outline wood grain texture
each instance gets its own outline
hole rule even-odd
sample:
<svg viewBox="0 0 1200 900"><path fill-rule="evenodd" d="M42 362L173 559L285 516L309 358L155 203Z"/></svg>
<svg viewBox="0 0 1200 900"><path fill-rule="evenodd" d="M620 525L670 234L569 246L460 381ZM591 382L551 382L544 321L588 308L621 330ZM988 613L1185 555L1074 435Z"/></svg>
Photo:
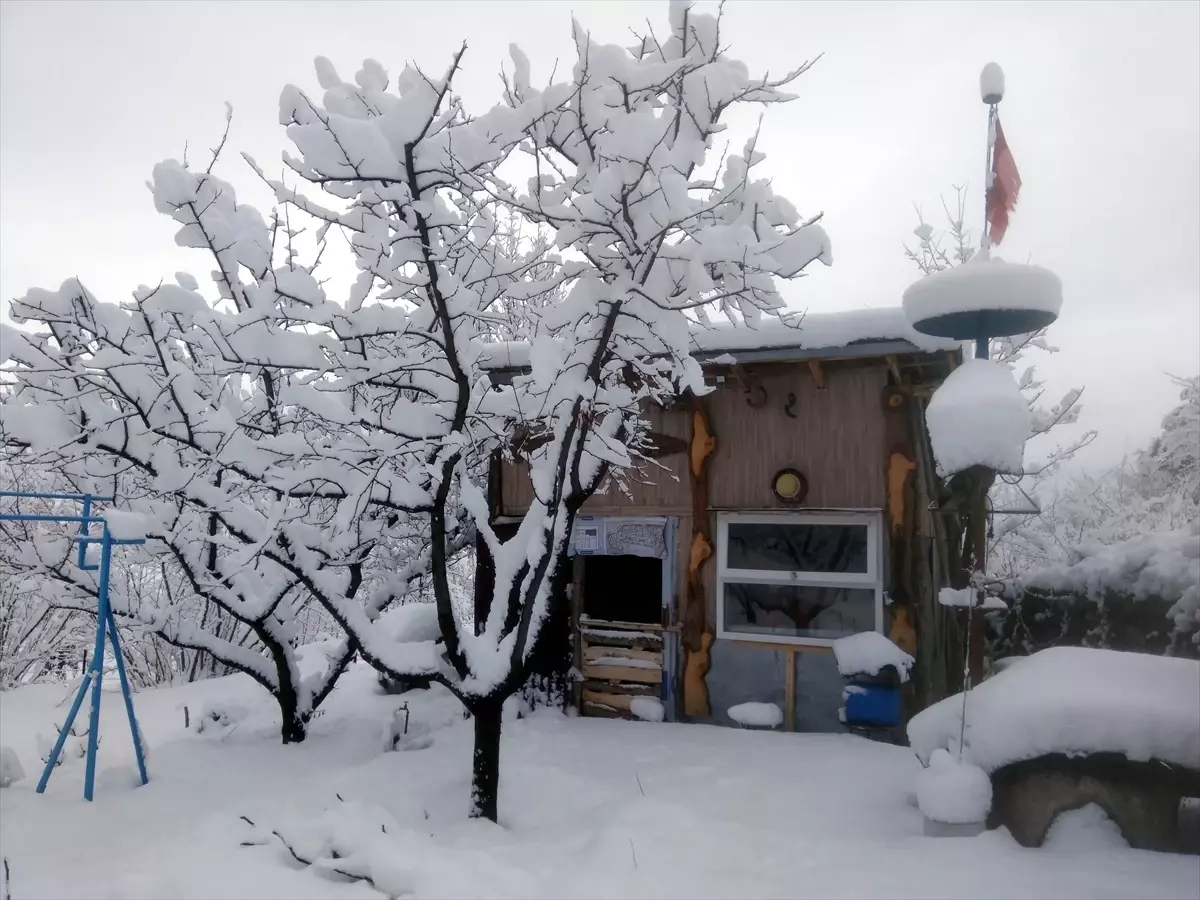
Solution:
<svg viewBox="0 0 1200 900"><path fill-rule="evenodd" d="M661 684L663 676L661 668L640 668L621 666L610 666L590 664L585 661L582 673L585 679L589 680L638 683L643 684Z"/></svg>
<svg viewBox="0 0 1200 900"><path fill-rule="evenodd" d="M683 684L683 702L685 716L697 718L707 718L710 714L710 703L705 679L711 666L710 650L714 639L711 632L706 631L701 634L698 649L686 654Z"/></svg>
<svg viewBox="0 0 1200 900"><path fill-rule="evenodd" d="M776 498L772 488L772 477L780 468L793 467L805 474L811 487L804 506L818 508L883 508L885 497L883 463L886 451L878 397L887 380L887 366L882 361L869 365L824 365L824 390L806 369L796 365L763 366L756 371L758 382L767 392L767 404L757 409L748 406L741 391L725 386L707 397L710 427L722 440L721 450L709 462L709 505L722 509L779 509L796 508ZM795 420L785 414L789 393L795 394Z"/></svg>

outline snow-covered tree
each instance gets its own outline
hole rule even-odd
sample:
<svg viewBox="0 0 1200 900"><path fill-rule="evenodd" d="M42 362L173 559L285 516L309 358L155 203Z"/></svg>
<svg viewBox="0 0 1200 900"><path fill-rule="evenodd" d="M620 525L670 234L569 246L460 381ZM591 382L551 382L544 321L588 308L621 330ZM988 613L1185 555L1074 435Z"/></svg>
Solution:
<svg viewBox="0 0 1200 900"><path fill-rule="evenodd" d="M784 310L775 279L797 277L814 260L830 261L828 240L816 220L803 220L757 171L763 157L753 137L738 154L711 155L733 105L786 101L782 89L805 69L757 80L721 46L720 20L673 1L667 37L641 36L633 49L598 44L576 23L577 60L568 80L535 89L526 57L516 47L502 105L470 116L452 87L465 46L440 79L408 66L395 82L369 59L349 84L322 58L316 62L322 97L288 86L281 95L280 116L298 153L285 156L291 186L252 163L283 209L270 222L236 201L231 184L173 162L157 166L152 187L157 208L182 225L176 240L210 253L220 302L203 297L191 277L139 291L123 308L100 303L73 281L57 292L35 291L14 306L14 314L49 331L5 337L21 387L1 420L10 438L84 479L135 470L140 488L122 496L144 530L189 574L194 588L267 636L278 672L259 653L229 654L273 689L285 678L296 686L298 718L313 709L354 650L390 678L426 674L454 691L475 719L472 814L496 819L502 708L525 681L530 654L548 614L575 512L606 479L639 466L647 448L647 406L708 389L690 353L692 334L716 316L751 326ZM330 230L346 235L359 276L336 296L289 252L279 265L272 250L307 216L323 251ZM324 676L311 684L297 677L290 629L300 597L321 604L348 635ZM513 535L496 533L487 496L488 465L520 429L519 454L533 481L533 503ZM395 644L377 619L423 578L433 588L441 642ZM457 606L450 582L454 552L476 536L495 589L467 616ZM508 240L506 226L514 217L553 234L558 257L543 243ZM514 305L521 305L523 346L495 342ZM498 353L529 368L508 382L491 377ZM522 188L503 167L518 149L534 174ZM405 566L374 564L404 547Z"/></svg>
<svg viewBox="0 0 1200 900"><path fill-rule="evenodd" d="M1030 546L1030 531L1026 512L1004 516L1003 509L1028 510L1031 499L1044 497L1044 489L1050 477L1096 437L1095 430L1088 430L1064 443L1055 443L1053 433L1056 428L1077 423L1082 409L1082 388L1072 388L1052 404L1045 401L1045 382L1037 377L1036 362L1027 362L1030 353L1056 353L1059 348L1049 342L1045 328L1029 334L993 338L990 342L991 359L1009 366L1029 404L1032 415L1032 427L1023 475L1018 477L1000 476L990 493L990 507L997 511L989 547L989 560L1005 568L1004 574L1014 574L1009 565L1021 566L1024 558L1038 554L1036 546ZM955 186L956 203L953 210L943 197L942 206L946 221L945 229L937 230L926 221L918 206L919 225L914 231L917 242L914 247L904 245L905 254L925 276L971 261L977 250L971 231L966 226L966 188Z"/></svg>

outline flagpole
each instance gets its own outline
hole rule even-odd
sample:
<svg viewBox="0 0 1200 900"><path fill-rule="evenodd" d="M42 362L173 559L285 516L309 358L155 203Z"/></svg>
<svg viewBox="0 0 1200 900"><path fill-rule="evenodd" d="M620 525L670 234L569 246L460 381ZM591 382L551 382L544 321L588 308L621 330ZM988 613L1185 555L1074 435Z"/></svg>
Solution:
<svg viewBox="0 0 1200 900"><path fill-rule="evenodd" d="M988 231L988 208L992 193L994 176L994 153L998 115L998 104L1004 95L1004 74L998 64L991 62L984 67L980 75L980 91L982 101L988 105L987 139L985 159L986 163L984 185L984 212L981 241L981 254L985 260L990 252L990 237ZM975 358L986 359L990 356L988 336L982 335L976 338Z"/></svg>

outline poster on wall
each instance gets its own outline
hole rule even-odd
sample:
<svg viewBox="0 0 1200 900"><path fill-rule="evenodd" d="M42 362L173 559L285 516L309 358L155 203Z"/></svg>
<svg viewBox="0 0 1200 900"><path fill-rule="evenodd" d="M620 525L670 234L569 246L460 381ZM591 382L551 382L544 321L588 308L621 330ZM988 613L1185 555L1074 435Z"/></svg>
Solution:
<svg viewBox="0 0 1200 900"><path fill-rule="evenodd" d="M666 522L663 518L647 517L612 517L578 516L575 521L569 548L570 555L621 555L660 558L667 558Z"/></svg>

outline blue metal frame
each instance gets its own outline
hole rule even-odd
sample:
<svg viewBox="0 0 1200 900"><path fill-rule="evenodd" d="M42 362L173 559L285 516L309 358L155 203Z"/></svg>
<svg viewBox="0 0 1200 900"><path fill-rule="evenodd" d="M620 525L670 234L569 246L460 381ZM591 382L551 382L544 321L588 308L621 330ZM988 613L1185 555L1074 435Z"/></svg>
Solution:
<svg viewBox="0 0 1200 900"><path fill-rule="evenodd" d="M85 494L0 491L0 498L64 500L81 503L81 514L76 516L36 514L0 514L0 521L79 522L77 565L81 570L98 572L98 599L96 640L91 662L36 788L38 794L44 793L88 689L92 688L84 789L84 800L93 800L106 637L112 645L142 784L149 783L144 754L115 619L109 601L109 588L111 553L114 546L143 544L145 539L119 539L112 536L104 519L92 515L92 502L113 502L114 498ZM87 564L87 548L89 544L100 544L100 561L96 564ZM89 532L91 523L101 523L101 535L95 536Z"/></svg>

